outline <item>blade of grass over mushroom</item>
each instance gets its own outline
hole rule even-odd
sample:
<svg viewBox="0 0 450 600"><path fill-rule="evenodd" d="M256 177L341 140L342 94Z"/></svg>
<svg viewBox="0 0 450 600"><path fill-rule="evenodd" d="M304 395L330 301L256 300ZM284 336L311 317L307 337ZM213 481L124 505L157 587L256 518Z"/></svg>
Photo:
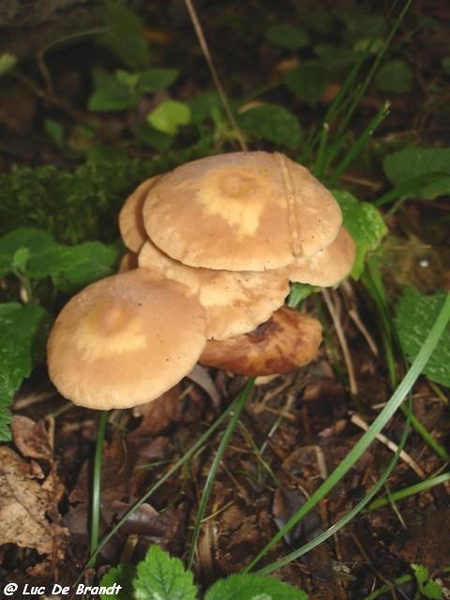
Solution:
<svg viewBox="0 0 450 600"><path fill-rule="evenodd" d="M448 294L436 320L422 348L405 376L383 409L366 432L338 466L300 509L258 554L249 564L244 571L246 572L252 569L270 549L308 513L344 476L352 467L367 449L378 434L384 427L401 405L417 379L423 370L444 331L447 324L450 319L450 294ZM289 555L291 560L298 558L300 550ZM354 515L353 510L348 513Z"/></svg>
<svg viewBox="0 0 450 600"><path fill-rule="evenodd" d="M254 379L249 379L241 391L222 414L217 419L199 438L183 456L144 494L130 508L115 525L105 536L98 545L97 549L92 553L89 559L89 564L94 561L99 553L103 548L116 534L131 516L171 477L181 468L197 453L203 451L206 447L206 442L218 429L222 424L236 409L241 403L247 400L253 388L254 383Z"/></svg>
<svg viewBox="0 0 450 600"><path fill-rule="evenodd" d="M90 549L91 556L96 556L96 551L98 547L100 527L101 497L101 472L103 452L103 448L106 428L109 416L109 411L103 411L100 416L98 427L95 451L92 478L91 516L91 526ZM93 568L95 563L95 559L91 559L88 564L88 567Z"/></svg>
<svg viewBox="0 0 450 600"><path fill-rule="evenodd" d="M202 489L202 494L197 513L193 530L187 562L187 568L191 570L201 530L201 523L203 519L218 470L231 437L235 429L240 416L245 406L247 399L247 394L239 394L235 408L231 414L230 420L222 436L214 458L210 467L206 481Z"/></svg>

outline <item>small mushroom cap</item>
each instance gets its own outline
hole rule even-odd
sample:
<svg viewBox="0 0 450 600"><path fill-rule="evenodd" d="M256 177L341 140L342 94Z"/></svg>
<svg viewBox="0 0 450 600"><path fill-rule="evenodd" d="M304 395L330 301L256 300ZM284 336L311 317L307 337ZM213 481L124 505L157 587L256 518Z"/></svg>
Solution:
<svg viewBox="0 0 450 600"><path fill-rule="evenodd" d="M191 266L238 271L258 271L286 266L297 256L313 254L328 245L336 236L342 221L341 211L333 196L303 167L281 154L262 152L238 152L200 159L178 167L160 179L149 191L143 210L145 228L151 240L164 252L173 258Z"/></svg>
<svg viewBox="0 0 450 600"><path fill-rule="evenodd" d="M92 284L71 299L58 316L50 335L47 348L49 376L62 395L81 406L98 409L126 408L145 403L156 398L181 380L195 365L206 341L204 309L186 287L174 281L165 280L148 269L139 269L114 275Z"/></svg>
<svg viewBox="0 0 450 600"><path fill-rule="evenodd" d="M275 310L281 306L289 292L288 271L284 269L257 272L247 271L229 271L190 267L169 257L149 241L144 244L139 254L139 266L155 270L163 276L186 285L196 295L205 309L207 325L207 337L220 340L251 331L261 323L267 320Z"/></svg>
<svg viewBox="0 0 450 600"><path fill-rule="evenodd" d="M312 361L317 355L322 336L322 330L319 321L313 317L299 312L284 305L273 314L271 318L252 332L222 341L208 341L199 360L202 364L227 370L237 374L253 377L278 374L290 371L305 365Z"/></svg>
<svg viewBox="0 0 450 600"><path fill-rule="evenodd" d="M144 202L149 191L162 175L157 175L146 180L138 186L130 196L126 200L119 214L119 228L122 239L126 247L133 252L138 252L143 243L147 240L147 235L144 226L142 213Z"/></svg>
<svg viewBox="0 0 450 600"><path fill-rule="evenodd" d="M337 284L351 272L355 260L356 252L356 247L353 238L344 226L342 226L335 240L327 247L310 256L302 257L297 258L290 267L289 279L294 282L306 283L323 287Z"/></svg>

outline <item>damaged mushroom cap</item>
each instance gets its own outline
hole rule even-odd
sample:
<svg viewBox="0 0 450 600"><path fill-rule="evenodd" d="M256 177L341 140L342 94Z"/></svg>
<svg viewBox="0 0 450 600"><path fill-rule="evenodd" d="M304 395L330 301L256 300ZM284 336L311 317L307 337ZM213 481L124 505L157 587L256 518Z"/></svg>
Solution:
<svg viewBox="0 0 450 600"><path fill-rule="evenodd" d="M293 282L306 283L322 287L335 285L347 276L351 271L355 262L356 250L355 242L350 234L344 226L342 226L335 240L327 247L310 256L302 257L297 258L289 268L289 279Z"/></svg>
<svg viewBox="0 0 450 600"><path fill-rule="evenodd" d="M81 406L98 409L126 408L145 403L156 398L181 380L195 365L206 341L204 309L186 287L174 281L165 280L148 269L139 269L114 275L90 285L71 299L58 316L50 335L47 348L49 376L62 395Z"/></svg>
<svg viewBox="0 0 450 600"><path fill-rule="evenodd" d="M203 158L178 167L160 179L149 191L143 210L144 225L150 239L164 252L173 258L191 266L238 271L258 271L286 266L298 256L313 254L330 244L338 233L342 220L341 209L331 194L303 167L281 154L256 151L233 153Z"/></svg>
<svg viewBox="0 0 450 600"><path fill-rule="evenodd" d="M196 295L205 309L207 325L207 337L220 340L251 331L261 323L267 320L275 310L282 306L289 292L288 273L286 269L281 269L259 272L243 271L237 272L190 267L169 257L150 242L145 242L139 254L139 266L149 268L158 272L163 276L177 281L185 285Z"/></svg>
<svg viewBox="0 0 450 600"><path fill-rule="evenodd" d="M254 377L258 376L279 374L291 371L312 361L317 356L322 337L322 329L318 320L311 316L300 313L284 305L273 314L270 319L251 332L222 341L209 340L199 360L200 364L227 370L237 374Z"/></svg>
<svg viewBox="0 0 450 600"><path fill-rule="evenodd" d="M133 252L138 252L143 243L147 240L147 235L144 226L142 213L144 202L149 191L162 175L157 175L146 180L138 186L130 196L126 200L119 214L119 228L122 239L126 247Z"/></svg>

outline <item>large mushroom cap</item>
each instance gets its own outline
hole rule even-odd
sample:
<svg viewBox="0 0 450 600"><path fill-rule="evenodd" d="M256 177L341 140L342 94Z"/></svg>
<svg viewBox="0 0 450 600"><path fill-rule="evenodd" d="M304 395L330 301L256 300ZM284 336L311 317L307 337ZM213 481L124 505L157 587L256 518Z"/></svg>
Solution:
<svg viewBox="0 0 450 600"><path fill-rule="evenodd" d="M294 282L306 283L323 287L337 284L349 274L355 261L356 251L355 242L346 228L342 226L335 240L327 247L310 256L301 257L297 258L289 268L290 272L289 279Z"/></svg>
<svg viewBox="0 0 450 600"><path fill-rule="evenodd" d="M48 365L50 378L63 396L82 406L99 409L126 408L147 402L156 398L183 378L194 366L206 342L204 309L186 287L174 281L165 280L148 270L139 268L132 271L118 274L92 284L71 299L58 316L48 340Z"/></svg>
<svg viewBox="0 0 450 600"><path fill-rule="evenodd" d="M169 257L156 247L152 242L148 241L142 247L138 257L139 265L156 271L163 276L186 285L198 298L205 309L208 338L221 340L251 331L261 323L267 320L275 310L282 306L289 292L288 273L286 269L279 269L267 271L229 271L190 267Z"/></svg>
<svg viewBox="0 0 450 600"><path fill-rule="evenodd" d="M338 233L342 218L339 206L331 194L303 167L281 154L262 152L239 152L204 158L182 165L161 178L149 191L143 210L145 228L151 240L169 256L191 266L240 271L258 271L286 266L297 256L313 254L330 244Z"/></svg>
<svg viewBox="0 0 450 600"><path fill-rule="evenodd" d="M144 202L149 191L162 175L157 175L142 182L127 198L119 214L119 228L122 239L126 247L133 252L138 252L142 245L147 239L147 235L144 226L142 213Z"/></svg>

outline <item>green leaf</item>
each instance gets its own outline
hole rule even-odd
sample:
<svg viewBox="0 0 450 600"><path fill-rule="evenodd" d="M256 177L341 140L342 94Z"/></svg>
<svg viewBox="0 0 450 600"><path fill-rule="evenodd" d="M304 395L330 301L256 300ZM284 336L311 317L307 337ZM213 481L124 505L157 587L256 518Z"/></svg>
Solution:
<svg viewBox="0 0 450 600"><path fill-rule="evenodd" d="M326 89L329 80L329 76L323 64L319 61L308 61L298 66L283 73L282 79L286 86L300 99L311 106L315 107L324 93Z"/></svg>
<svg viewBox="0 0 450 600"><path fill-rule="evenodd" d="M278 24L270 27L266 32L266 36L267 40L276 45L289 50L296 50L308 46L309 42L309 36L305 31L295 26L287 24Z"/></svg>
<svg viewBox="0 0 450 600"><path fill-rule="evenodd" d="M197 590L193 583L193 576L191 572L185 570L181 561L176 558L172 558L158 547L157 545L153 545L148 552L144 561L140 562L137 568L137 577L134 581L135 596L136 600L195 600L197 594Z"/></svg>
<svg viewBox="0 0 450 600"><path fill-rule="evenodd" d="M88 106L89 110L99 112L112 112L132 109L136 106L139 96L137 90L131 84L132 78L123 76L128 72L119 71L114 75L100 69L93 69L94 91L89 99ZM138 78L135 79L137 85ZM129 74L130 76L135 74Z"/></svg>
<svg viewBox="0 0 450 600"><path fill-rule="evenodd" d="M399 59L393 59L382 66L376 75L374 81L377 88L383 92L392 93L405 93L411 90L413 79L413 74L411 68L406 61Z"/></svg>
<svg viewBox="0 0 450 600"><path fill-rule="evenodd" d="M301 130L298 120L294 114L280 106L272 104L264 104L266 105L256 106L251 108L239 115L238 121L243 130L250 134L257 140L267 140L279 145L283 145L291 149L298 148L302 140Z"/></svg>
<svg viewBox="0 0 450 600"><path fill-rule="evenodd" d="M227 578L217 581L206 593L205 600L307 600L307 594L303 591L296 589L290 585L273 578L259 577L255 575L233 575Z"/></svg>
<svg viewBox="0 0 450 600"><path fill-rule="evenodd" d="M100 41L105 44L129 67L133 69L139 69L148 66L150 61L150 57L148 45L144 37L144 23L137 14L127 7L123 0L109 0L105 3L104 16L104 20L107 30L106 34L100 36Z"/></svg>
<svg viewBox="0 0 450 600"><path fill-rule="evenodd" d="M396 322L398 333L402 347L409 361L413 361L421 349L426 338L438 315L446 296L444 292L431 295L423 295L415 289L406 288L398 303L396 309ZM431 356L423 372L433 381L446 386L450 386L450 325L448 325L446 331L442 336L437 347Z"/></svg>
<svg viewBox="0 0 450 600"><path fill-rule="evenodd" d="M39 261L39 257L44 257L44 265L46 256L57 248L57 244L49 233L39 230L31 228L18 228L6 234L0 238L0 276L13 272L18 268L29 270L32 258ZM51 270L48 270L45 266L45 272L42 276L44 277L50 274Z"/></svg>
<svg viewBox="0 0 450 600"><path fill-rule="evenodd" d="M413 183L417 179L417 186L411 186L410 194L421 198L430 200L450 193L450 148L408 147L386 157L383 162L384 171L395 187L400 187L409 182Z"/></svg>
<svg viewBox="0 0 450 600"><path fill-rule="evenodd" d="M118 566L110 569L103 575L100 582L100 586L107 588L107 593L100 594L100 600L131 600L133 597L133 579L136 572L136 567L133 565L125 564L119 564ZM119 584L120 586L120 590L116 591Z"/></svg>
<svg viewBox="0 0 450 600"><path fill-rule="evenodd" d="M349 67L355 63L358 59L357 54L346 46L338 46L326 43L322 43L314 46L314 52L322 61L327 69L332 71Z"/></svg>
<svg viewBox="0 0 450 600"><path fill-rule="evenodd" d="M387 228L382 217L380 212L371 204L358 201L353 195L346 191L333 190L333 195L340 205L343 215L344 224L352 236L356 244L356 257L354 266L350 275L357 280L363 272L366 255L377 248L381 240L387 234Z"/></svg>
<svg viewBox="0 0 450 600"><path fill-rule="evenodd" d="M174 135L177 133L180 126L189 124L191 116L189 106L185 103L173 100L167 100L160 103L153 111L148 114L146 118L149 124L157 130L170 135Z"/></svg>
<svg viewBox="0 0 450 600"><path fill-rule="evenodd" d="M56 145L60 147L63 145L64 135L64 129L60 123L53 119L48 118L44 120L44 129L46 133L53 141Z"/></svg>
<svg viewBox="0 0 450 600"><path fill-rule="evenodd" d="M17 57L9 52L4 52L0 54L0 77L7 73L10 70L16 66L17 62Z"/></svg>
<svg viewBox="0 0 450 600"><path fill-rule="evenodd" d="M151 94L158 90L166 88L172 84L179 76L179 71L174 69L159 69L155 68L144 71L139 75L138 88L142 93Z"/></svg>
<svg viewBox="0 0 450 600"><path fill-rule="evenodd" d="M7 441L11 439L9 428L11 417L9 409L14 394L20 386L24 378L29 376L35 364L35 343L43 323L47 316L45 309L39 306L30 304L24 305L17 303L0 304L0 441Z"/></svg>
<svg viewBox="0 0 450 600"><path fill-rule="evenodd" d="M62 291L71 292L107 276L114 272L121 253L115 245L108 246L98 242L87 242L73 247L63 246L59 246L59 258L58 263L53 264L52 274L52 279L56 288Z"/></svg>

